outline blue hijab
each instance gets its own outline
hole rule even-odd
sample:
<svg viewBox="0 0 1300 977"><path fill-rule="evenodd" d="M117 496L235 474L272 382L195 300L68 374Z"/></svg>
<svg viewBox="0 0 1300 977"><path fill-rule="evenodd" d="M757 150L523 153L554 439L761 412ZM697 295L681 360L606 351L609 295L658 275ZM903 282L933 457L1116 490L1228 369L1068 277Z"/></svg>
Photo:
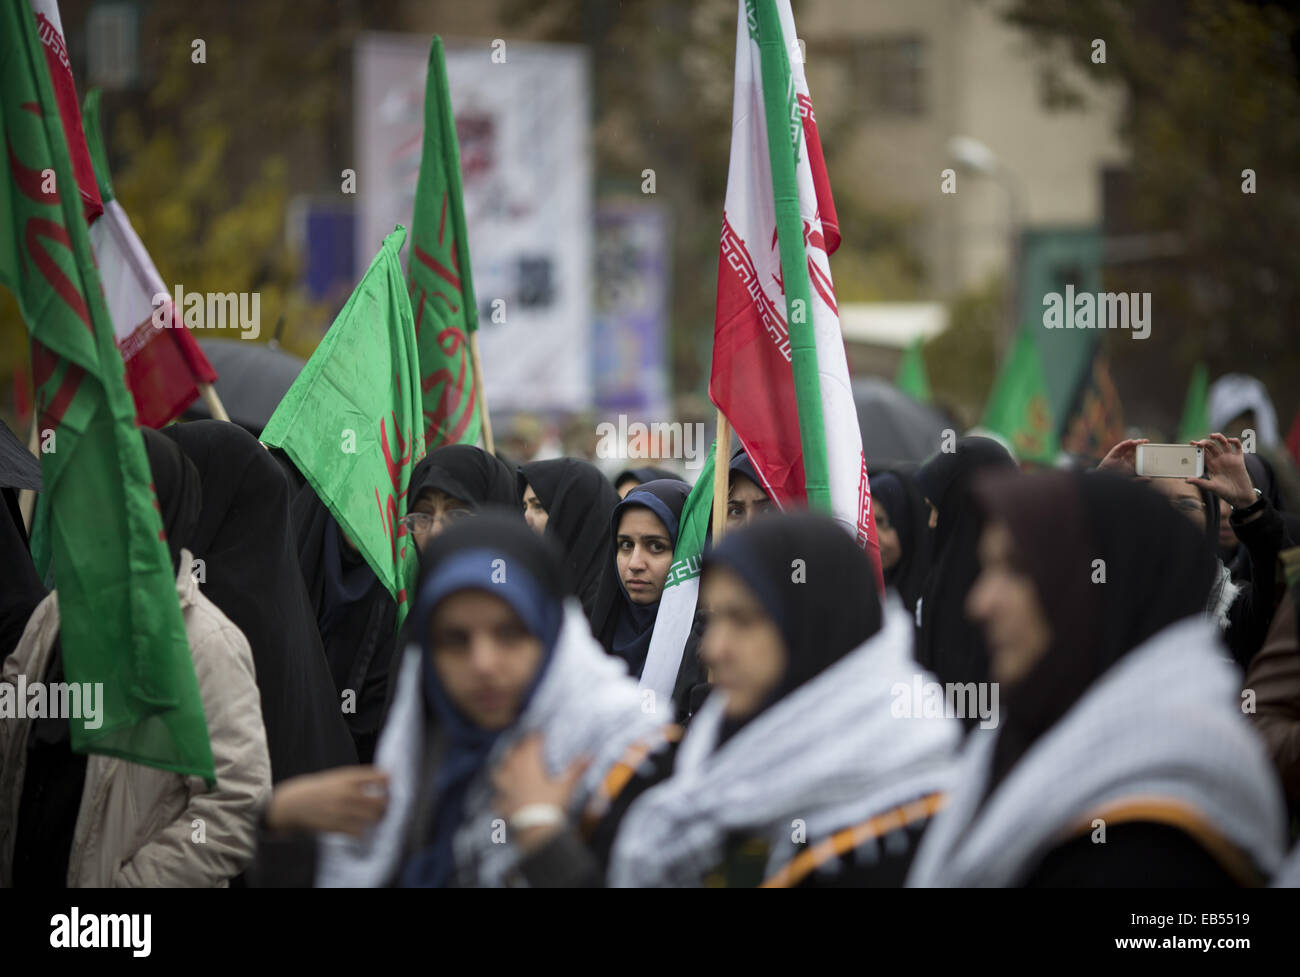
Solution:
<svg viewBox="0 0 1300 977"><path fill-rule="evenodd" d="M453 838L461 823L466 792L487 763L494 745L505 730L488 730L474 724L455 706L439 678L429 642L429 627L436 607L447 597L466 590L484 590L505 601L544 647L543 660L520 705L521 715L543 679L554 652L562 619L562 593L555 589L562 570L550 547L520 520L486 514L466 524L448 529L432 541L411 619L411 634L419 639L422 652L422 687L427 716L445 736L445 753L434 774L432 793L434 800L428 844L404 866L399 883L404 887L444 887L452 880L454 868Z"/></svg>
<svg viewBox="0 0 1300 977"><path fill-rule="evenodd" d="M638 507L649 509L664 526L672 547L676 546L681 514L691 487L680 480L661 479L645 483L631 490L625 498L614 507L610 517L609 532L614 554L602 580L603 605L609 608L597 636L608 652L622 658L627 664L631 675L638 678L644 668L660 602L646 605L636 603L628 595L620 577L617 564L617 536L621 518L628 509Z"/></svg>

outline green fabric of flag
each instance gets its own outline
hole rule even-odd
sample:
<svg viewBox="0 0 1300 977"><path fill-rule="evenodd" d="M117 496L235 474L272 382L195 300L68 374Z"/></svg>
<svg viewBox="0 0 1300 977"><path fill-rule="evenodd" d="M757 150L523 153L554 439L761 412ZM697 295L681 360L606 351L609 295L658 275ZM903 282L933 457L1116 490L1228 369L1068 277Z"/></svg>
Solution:
<svg viewBox="0 0 1300 977"><path fill-rule="evenodd" d="M930 403L932 399L923 353L921 337L917 337L908 347L901 360L895 381L896 387L921 403Z"/></svg>
<svg viewBox="0 0 1300 977"><path fill-rule="evenodd" d="M807 500L810 510L831 513L831 494L815 332L812 317L812 289L809 281L796 169L803 132L802 126L791 122L800 118L777 7L774 0L752 0L761 59L762 89L780 256L790 340L791 362L799 419Z"/></svg>
<svg viewBox="0 0 1300 977"><path fill-rule="evenodd" d="M653 690L657 702L670 703L684 652L695 618L703 556L712 512L714 472L717 446L715 441L683 508L672 560L639 684L642 690Z"/></svg>
<svg viewBox="0 0 1300 977"><path fill-rule="evenodd" d="M1054 464L1058 451L1058 441L1042 365L1034 335L1029 329L1022 329L1009 357L1000 371L986 407L981 426L1006 438L1020 459L1047 464Z"/></svg>
<svg viewBox="0 0 1300 977"><path fill-rule="evenodd" d="M412 312L398 256L407 232L399 225L387 238L341 312L269 420L260 440L286 452L397 602L399 628L408 610L408 587L413 582L417 563L414 541L400 522L412 468L425 454L421 414L420 381Z"/></svg>
<svg viewBox="0 0 1300 977"><path fill-rule="evenodd" d="M1208 405L1208 392L1209 388L1208 371L1204 362L1198 362L1194 368L1188 387L1179 426L1178 441L1184 443L1192 440L1205 438L1210 432Z"/></svg>
<svg viewBox="0 0 1300 977"><path fill-rule="evenodd" d="M60 636L67 683L90 683L99 691L99 716L70 717L70 739L74 751L105 754L216 783L211 746L147 459L91 248L67 140L30 6L19 2L0 5L0 122L6 145L0 189L0 278L15 294L29 331L41 446L42 488L33 523L33 555L39 569L52 571L60 609Z"/></svg>
<svg viewBox="0 0 1300 977"><path fill-rule="evenodd" d="M414 207L409 260L409 288L419 354L424 438L429 451L444 444L478 443L481 431L480 405L474 383L469 337L478 325L463 201L458 143L453 117L441 38L434 36L430 51L426 87L423 147Z"/></svg>

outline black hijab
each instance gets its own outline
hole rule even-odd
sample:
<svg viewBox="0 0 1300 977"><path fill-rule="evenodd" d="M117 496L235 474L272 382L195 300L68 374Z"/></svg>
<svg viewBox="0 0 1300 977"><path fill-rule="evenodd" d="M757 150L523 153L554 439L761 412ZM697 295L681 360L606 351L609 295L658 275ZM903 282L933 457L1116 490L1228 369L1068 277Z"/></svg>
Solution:
<svg viewBox="0 0 1300 977"><path fill-rule="evenodd" d="M189 546L189 541L197 527L203 502L203 491L198 471L194 464L171 439L150 428L141 428L145 447L174 574L179 573L180 549Z"/></svg>
<svg viewBox="0 0 1300 977"><path fill-rule="evenodd" d="M508 508L517 514L521 512L514 473L506 463L473 445L456 444L436 448L417 464L412 472L408 485L406 511L410 512L423 493L428 490L439 490L477 510L492 507Z"/></svg>
<svg viewBox="0 0 1300 977"><path fill-rule="evenodd" d="M977 436L959 439L953 452L940 453L921 466L915 479L922 493L938 509L938 523L933 535L933 558L921 601L917 661L945 683L987 682L988 658L982 629L966 616L965 599L979 572L976 548L982 527L982 514L975 502L971 485L979 474L991 471L1015 472L1015 462L998 442ZM977 717L967 720L967 726L973 725Z"/></svg>
<svg viewBox="0 0 1300 977"><path fill-rule="evenodd" d="M1259 489L1262 495L1281 518L1287 539L1285 545L1293 545L1300 544L1300 516L1285 511L1279 483L1272 463L1265 456L1253 452L1245 453L1244 461L1254 487ZM1250 579L1249 555L1244 546L1239 546L1235 558L1231 564L1234 578L1242 577Z"/></svg>
<svg viewBox="0 0 1300 977"><path fill-rule="evenodd" d="M639 485L652 481L665 479L670 480L685 481L679 475L666 469L654 467L640 467L626 469L618 473L612 482L616 490L626 481L633 480Z"/></svg>
<svg viewBox="0 0 1300 977"><path fill-rule="evenodd" d="M396 603L360 553L348 545L339 526L310 484L304 483L293 497L290 510L301 570L337 696L351 689L356 698L354 712L344 714L362 763L370 762L385 710L389 671L396 653Z"/></svg>
<svg viewBox="0 0 1300 977"><path fill-rule="evenodd" d="M565 582L569 590L577 595L594 630L597 624L598 597L602 575L612 558L613 548L608 532L610 514L620 501L616 491L604 475L591 463L572 457L526 463L519 468L514 499L516 506L520 505L526 487L531 487L548 514L546 532L558 545L564 554Z"/></svg>
<svg viewBox="0 0 1300 977"><path fill-rule="evenodd" d="M873 504L883 506L891 525L898 534L901 553L898 562L884 573L884 582L901 596L908 610L914 613L916 603L922 593L931 561L932 538L928 523L929 510L912 474L902 468L881 470L871 474L870 482Z"/></svg>
<svg viewBox="0 0 1300 977"><path fill-rule="evenodd" d="M601 580L596 603L599 624L593 626L593 631L608 653L624 659L632 676L639 678L645 666L660 602L644 605L632 601L625 590L617 566L617 540L619 525L624 513L630 508L645 508L652 512L663 524L668 534L671 547L676 548L681 516L691 486L677 479L660 479L643 483L629 492L626 498L615 505L608 520L609 561Z"/></svg>
<svg viewBox="0 0 1300 977"><path fill-rule="evenodd" d="M47 593L35 568L30 552L28 538L17 501L17 490L5 485L0 491L5 497L5 507L0 513L0 662L9 655L16 646L31 615Z"/></svg>
<svg viewBox="0 0 1300 977"><path fill-rule="evenodd" d="M981 482L976 492L984 511L1007 527L1013 540L1015 563L1033 582L1053 637L1046 653L1019 682L1000 684L1001 700L1006 712L994 757L994 783L1003 778L1034 741L1061 719L1096 680L1139 644L1178 620L1204 613L1207 595L1218 570L1213 545L1158 493L1131 478L1103 473L1042 472L1029 476L995 476ZM1105 583L1093 583L1096 559L1104 560Z"/></svg>
<svg viewBox="0 0 1300 977"><path fill-rule="evenodd" d="M755 484L758 488L766 493L766 488L757 473L751 460L743 448L739 448L732 454L729 464L729 474L733 479L736 474L742 474Z"/></svg>
<svg viewBox="0 0 1300 977"><path fill-rule="evenodd" d="M758 521L726 535L718 546L705 556L703 574L721 565L739 576L775 623L785 641L786 665L781 680L762 706L747 718L725 722L719 745L762 712L840 660L881 629L883 618L871 561L844 528L824 515L800 512ZM796 572L796 560L803 561L801 574Z"/></svg>
<svg viewBox="0 0 1300 977"><path fill-rule="evenodd" d="M203 487L202 509L187 547L206 564L203 591L245 635L253 654L274 783L301 774L356 763L356 755L329 672L312 607L304 585L290 519L288 482L280 466L250 433L237 425L213 419L170 426L160 433L175 442L195 466Z"/></svg>

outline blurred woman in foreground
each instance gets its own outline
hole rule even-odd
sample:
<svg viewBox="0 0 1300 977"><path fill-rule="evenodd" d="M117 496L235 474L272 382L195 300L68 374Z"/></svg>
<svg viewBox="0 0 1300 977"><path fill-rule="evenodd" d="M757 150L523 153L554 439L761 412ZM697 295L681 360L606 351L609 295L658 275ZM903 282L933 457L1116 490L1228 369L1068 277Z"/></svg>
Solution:
<svg viewBox="0 0 1300 977"><path fill-rule="evenodd" d="M1285 827L1281 796L1264 750L1239 709L1237 674L1225 660L1219 632L1204 616L1205 597L1218 565L1209 543L1167 501L1141 484L1104 474L1045 474L988 479L977 492L989 520L979 542L981 572L967 602L970 613L985 629L1005 718L996 733L971 735L950 802L924 840L908 883L917 886L1112 886L1187 887L1261 884L1278 867Z"/></svg>

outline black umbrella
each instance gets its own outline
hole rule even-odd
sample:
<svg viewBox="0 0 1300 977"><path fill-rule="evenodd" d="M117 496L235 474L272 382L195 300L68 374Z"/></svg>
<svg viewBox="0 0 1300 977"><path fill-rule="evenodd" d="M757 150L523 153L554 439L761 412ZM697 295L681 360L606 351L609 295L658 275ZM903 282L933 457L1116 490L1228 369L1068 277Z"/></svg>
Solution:
<svg viewBox="0 0 1300 977"><path fill-rule="evenodd" d="M244 427L256 436L261 433L283 397L306 363L302 359L266 344L228 339L200 339L199 344L219 376L214 385L216 392L232 421ZM211 415L205 402L199 399L184 413L187 419L207 418Z"/></svg>
<svg viewBox="0 0 1300 977"><path fill-rule="evenodd" d="M867 459L885 459L902 462L923 460L939 449L943 430L951 426L948 420L937 410L913 399L889 382L875 378L863 378L853 382L852 388L861 432L864 452Z"/></svg>
<svg viewBox="0 0 1300 977"><path fill-rule="evenodd" d="M39 492L42 486L40 464L38 460L4 422L0 420L0 488L29 489Z"/></svg>

